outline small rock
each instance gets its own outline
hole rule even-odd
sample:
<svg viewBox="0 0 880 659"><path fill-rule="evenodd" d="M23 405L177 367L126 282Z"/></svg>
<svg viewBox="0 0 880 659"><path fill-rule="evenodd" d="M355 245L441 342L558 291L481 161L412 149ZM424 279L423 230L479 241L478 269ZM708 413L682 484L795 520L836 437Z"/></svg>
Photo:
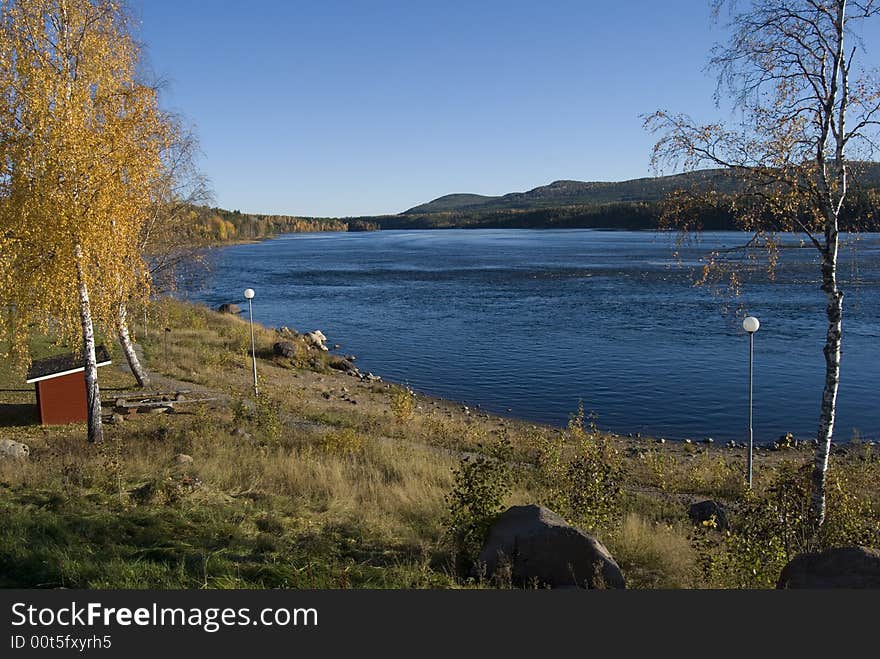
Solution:
<svg viewBox="0 0 880 659"><path fill-rule="evenodd" d="M665 444L666 440L665 438L660 438L656 440L656 443L661 444Z"/></svg>
<svg viewBox="0 0 880 659"><path fill-rule="evenodd" d="M117 425L121 425L126 420L124 415L117 413L113 413L110 420L112 424Z"/></svg>
<svg viewBox="0 0 880 659"><path fill-rule="evenodd" d="M7 439L0 439L0 459L7 458L12 459L25 460L29 458L30 448L25 444Z"/></svg>
<svg viewBox="0 0 880 659"><path fill-rule="evenodd" d="M687 437L684 441L685 444L692 444L692 440L688 438Z"/></svg>
<svg viewBox="0 0 880 659"><path fill-rule="evenodd" d="M173 462L178 465L187 465L193 463L193 458L189 455L181 453L174 456Z"/></svg>
<svg viewBox="0 0 880 659"><path fill-rule="evenodd" d="M231 303L225 303L220 305L217 309L218 313L231 314L238 314L243 313L241 309L237 304Z"/></svg>
<svg viewBox="0 0 880 659"><path fill-rule="evenodd" d="M324 351L328 351L329 349L326 345L327 337L319 330L315 330L302 335L309 346Z"/></svg>

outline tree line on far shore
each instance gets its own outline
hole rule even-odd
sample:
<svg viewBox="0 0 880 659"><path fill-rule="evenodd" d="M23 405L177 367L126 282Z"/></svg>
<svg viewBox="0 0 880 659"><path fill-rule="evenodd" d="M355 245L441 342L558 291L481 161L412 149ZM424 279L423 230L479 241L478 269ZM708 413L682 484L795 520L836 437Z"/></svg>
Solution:
<svg viewBox="0 0 880 659"><path fill-rule="evenodd" d="M387 230L446 229L454 228L515 229L588 229L655 230L669 228L663 220L668 200L655 201L625 201L591 205L565 205L535 208L469 209L428 212L409 212L396 215L366 216L353 219ZM699 231L737 231L742 229L740 221L741 205L746 195L718 194L708 198L696 192L690 210ZM880 231L876 193L872 187L864 190L854 190L847 199L841 214L841 230L846 231Z"/></svg>
<svg viewBox="0 0 880 659"><path fill-rule="evenodd" d="M349 222L334 218L314 218L293 216L243 213L237 210L231 211L215 207L197 206L190 210L189 221L195 225L198 232L207 243L220 243L239 240L253 240L266 238L285 233L302 232L344 231L350 230Z"/></svg>

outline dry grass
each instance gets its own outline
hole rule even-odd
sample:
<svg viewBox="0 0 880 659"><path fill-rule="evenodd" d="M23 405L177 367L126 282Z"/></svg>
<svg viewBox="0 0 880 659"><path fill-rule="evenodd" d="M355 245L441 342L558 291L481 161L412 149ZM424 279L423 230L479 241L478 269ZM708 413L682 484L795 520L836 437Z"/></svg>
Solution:
<svg viewBox="0 0 880 659"><path fill-rule="evenodd" d="M253 400L249 326L243 319L166 299L152 309L151 334L140 342L150 370L221 394L221 399L171 415L139 415L107 428L108 441L100 448L86 444L82 426L40 428L26 414L34 395L8 366L0 365L0 384L7 384L1 411L5 437L30 444L33 458L24 464L0 464L0 585L61 585L85 587L446 587L462 585L450 567L453 561L444 536L445 499L461 454L506 437L513 445L516 480L506 504L543 503L546 494L533 469L538 447L560 430L488 415L382 383L366 383L329 368L335 357L300 345L294 360L275 357L271 347L280 337L273 329L256 326L256 343L262 402ZM613 438L626 460L619 525L599 532L634 588L686 588L699 586L686 505L695 498L735 499L741 495L744 454L739 450L653 443L650 439ZM132 377L115 366L100 369L105 398L134 386ZM778 457L764 451L755 461L760 486L770 480ZM173 458L181 452L193 457L192 465L177 465ZM867 481L861 485L876 500L877 487ZM48 353L52 347L44 340L37 343ZM784 454L807 459L803 451Z"/></svg>
<svg viewBox="0 0 880 659"><path fill-rule="evenodd" d="M636 513L629 513L616 533L609 538L608 544L610 550L627 577L629 588L670 589L691 588L699 586L695 583L696 571L694 552L688 539L689 528L682 522L670 524L648 521Z"/></svg>

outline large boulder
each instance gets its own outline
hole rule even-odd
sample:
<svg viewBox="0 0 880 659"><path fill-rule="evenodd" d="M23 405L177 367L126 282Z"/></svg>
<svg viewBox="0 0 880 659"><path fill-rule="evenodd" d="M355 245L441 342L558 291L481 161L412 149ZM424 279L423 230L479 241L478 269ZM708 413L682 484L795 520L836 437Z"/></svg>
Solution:
<svg viewBox="0 0 880 659"><path fill-rule="evenodd" d="M783 568L776 587L782 589L795 588L880 588L880 551L865 547L854 546L829 549L820 553L803 553L798 555Z"/></svg>
<svg viewBox="0 0 880 659"><path fill-rule="evenodd" d="M281 341L275 343L273 346L273 351L276 356L291 358L296 358L296 346L293 342L287 341Z"/></svg>
<svg viewBox="0 0 880 659"><path fill-rule="evenodd" d="M0 439L0 459L13 459L24 460L28 459L30 452L30 448L25 444L7 439Z"/></svg>
<svg viewBox="0 0 880 659"><path fill-rule="evenodd" d="M237 304L231 303L224 303L219 306L217 310L219 313L230 314L238 314L243 313L241 309Z"/></svg>
<svg viewBox="0 0 880 659"><path fill-rule="evenodd" d="M326 345L327 337L319 330L314 330L303 335L303 336L308 346L324 351L328 351L328 347Z"/></svg>
<svg viewBox="0 0 880 659"><path fill-rule="evenodd" d="M688 515L692 523L699 525L710 521L714 516L715 528L722 531L727 530L729 527L725 508L720 504L712 500L706 500L694 503L689 508Z"/></svg>
<svg viewBox="0 0 880 659"><path fill-rule="evenodd" d="M329 362L329 367L352 375L359 375L359 369L350 361L346 359L340 359Z"/></svg>
<svg viewBox="0 0 880 659"><path fill-rule="evenodd" d="M564 519L549 509L536 505L513 506L500 515L492 526L477 563L484 566L487 575L493 575L499 566L509 565L514 583L523 586L537 585L556 587L625 588L625 580L619 567L605 547L590 535L566 523Z"/></svg>

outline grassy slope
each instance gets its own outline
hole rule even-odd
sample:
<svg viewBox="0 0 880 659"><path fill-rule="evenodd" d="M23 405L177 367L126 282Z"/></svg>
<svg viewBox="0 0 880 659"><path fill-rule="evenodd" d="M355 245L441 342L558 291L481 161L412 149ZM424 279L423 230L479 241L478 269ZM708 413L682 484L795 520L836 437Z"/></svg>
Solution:
<svg viewBox="0 0 880 659"><path fill-rule="evenodd" d="M534 446L560 431L464 410L460 405L417 396L410 417L401 388L383 383L364 383L325 367L332 357L301 347L294 363L271 356L276 333L264 327L257 331L260 382L267 397L257 406L253 402L247 325L241 319L166 300L151 311L153 327L171 327L166 363L162 344L155 335L140 341L149 367L194 389L206 388L221 397L210 403L182 406L177 414L137 415L107 428L108 441L102 446L87 445L83 426L40 428L26 414L34 396L8 364L0 366L2 436L30 444L33 458L25 465L0 460L0 587L238 588L285 587L458 587L469 583L453 574L451 554L443 536L444 498L453 485L452 470L464 452L502 437L510 438L522 464L534 459ZM615 438L625 460L625 495L621 502L620 524L600 535L624 568L631 587L689 587L701 585L686 515L686 503L701 496L732 497L741 487L742 450L657 444L648 440ZM506 503L541 502L545 495L525 467ZM133 378L116 365L100 369L106 399L133 387ZM761 484L768 481L780 454L761 451L756 466ZM178 452L193 456L193 465L178 466L173 459ZM806 462L810 453L794 451L785 454ZM52 351L46 341L38 341L37 352Z"/></svg>

